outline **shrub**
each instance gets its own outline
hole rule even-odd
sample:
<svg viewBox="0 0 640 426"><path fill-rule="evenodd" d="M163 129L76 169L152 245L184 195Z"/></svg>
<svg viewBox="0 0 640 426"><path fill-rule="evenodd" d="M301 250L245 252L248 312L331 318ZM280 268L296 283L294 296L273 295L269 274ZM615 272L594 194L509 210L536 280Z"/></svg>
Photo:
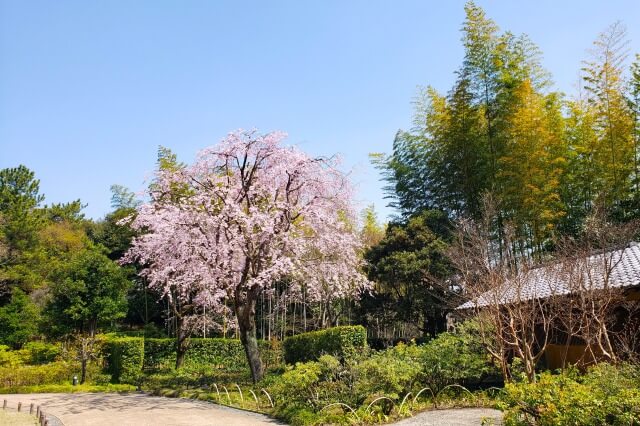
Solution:
<svg viewBox="0 0 640 426"><path fill-rule="evenodd" d="M174 385L189 385L208 381L214 376L230 375L235 377L249 373L245 352L240 340L216 338L198 339L190 339L190 344L186 354L182 373L176 374L169 371L175 366L175 339L145 339L137 337L118 337L109 334L106 347L109 363L109 370L115 382L128 383L138 383L143 371L154 373L146 382L155 386ZM281 346L276 342L258 341L264 363L267 368L282 364L282 355Z"/></svg>
<svg viewBox="0 0 640 426"><path fill-rule="evenodd" d="M246 356L241 342L237 339L209 338L204 339L196 338L190 340L189 347L185 356L184 367L189 368L195 368L204 366L229 372L248 371ZM144 346L144 366L145 370L172 368L175 363L175 339L145 339ZM260 352L266 368L272 367L281 364L281 346L276 342L258 341Z"/></svg>
<svg viewBox="0 0 640 426"><path fill-rule="evenodd" d="M275 407L273 414L292 425L337 424L336 419L331 419L331 410L325 411L321 409L329 404L337 401L348 404L355 404L355 399L351 387L353 374L351 365L341 363L337 358L329 355L322 355L319 360L302 363L298 363L294 366L288 365L284 373L278 376L271 376L263 382L274 399Z"/></svg>
<svg viewBox="0 0 640 426"><path fill-rule="evenodd" d="M279 405L290 404L296 402L303 404L311 403L316 399L314 387L319 383L321 372L321 365L317 362L310 362L306 363L297 363L295 367L289 369L278 378L270 389L278 401Z"/></svg>
<svg viewBox="0 0 640 426"><path fill-rule="evenodd" d="M444 333L424 345L403 344L381 351L374 351L350 348L351 353L348 357L337 352L338 357L322 355L316 360L288 365L283 375L268 378L264 384L277 402L274 414L292 424L340 424L354 420L346 407L337 406L324 410L330 403L345 403L355 410L363 424L388 421L388 416L397 412L404 397L410 392L414 395L427 385L436 395L449 384L476 383L486 376L498 373L473 332L473 324L460 326L458 333ZM285 356L290 360L292 355L309 357L322 351L316 346L323 341L316 332L285 340ZM455 401L463 401L458 397Z"/></svg>
<svg viewBox="0 0 640 426"><path fill-rule="evenodd" d="M28 386L63 383L69 383L74 374L78 372L78 365L73 363L62 361L42 365L34 366L4 367L0 368L0 387L5 388L14 388L20 386Z"/></svg>
<svg viewBox="0 0 640 426"><path fill-rule="evenodd" d="M421 360L423 366L420 381L430 388L437 395L443 388L454 383L466 385L479 382L482 378L489 376L499 376L499 371L491 361L490 357L480 344L478 339L474 336L473 332L475 325L471 320L460 325L456 333L442 333L434 339L423 345Z"/></svg>
<svg viewBox="0 0 640 426"><path fill-rule="evenodd" d="M17 351L11 351L9 347L5 345L0 345L0 367L15 367L24 364L24 357Z"/></svg>
<svg viewBox="0 0 640 426"><path fill-rule="evenodd" d="M148 339L144 339L144 357L143 366L145 370L149 370L165 368L172 368L175 364L176 353L175 352L175 339L166 339L150 338Z"/></svg>
<svg viewBox="0 0 640 426"><path fill-rule="evenodd" d="M144 339L132 337L124 338L108 338L106 344L106 349L109 355L108 360L108 369L112 376L112 380L116 383L124 383L135 384L139 381L142 371L144 356Z"/></svg>
<svg viewBox="0 0 640 426"><path fill-rule="evenodd" d="M576 370L570 370L561 374L546 372L539 374L537 382L531 383L523 382L507 384L501 404L505 412L505 424L510 425L525 425L534 424L542 426L549 425L627 425L640 424L640 374L637 369L630 366L621 366L617 367L605 364L601 364L588 370L583 376Z"/></svg>
<svg viewBox="0 0 640 426"><path fill-rule="evenodd" d="M243 370L247 369L247 361L243 346L239 340L235 339L215 339L191 339L185 360L185 364L192 365L207 365L219 370L234 371Z"/></svg>
<svg viewBox="0 0 640 426"><path fill-rule="evenodd" d="M393 399L400 398L410 391L419 378L423 367L422 359L423 353L423 347L413 344L407 345L400 343L395 347L376 353L355 365L356 382L354 388L357 395L361 401L373 395L375 396L384 395Z"/></svg>
<svg viewBox="0 0 640 426"><path fill-rule="evenodd" d="M29 342L24 345L22 349L12 351L8 346L0 345L0 367L15 367L25 364L34 365L45 364L54 361L61 354L60 346L41 342Z"/></svg>
<svg viewBox="0 0 640 426"><path fill-rule="evenodd" d="M300 334L295 336L287 337L284 341L283 345L285 362L289 364L317 360L321 355L326 354L334 355L341 359L349 358L366 347L366 330L361 326L342 326L328 329Z"/></svg>
<svg viewBox="0 0 640 426"><path fill-rule="evenodd" d="M26 358L26 363L34 365L44 364L52 362L61 355L61 349L60 345L34 341L25 344L20 352L25 352Z"/></svg>

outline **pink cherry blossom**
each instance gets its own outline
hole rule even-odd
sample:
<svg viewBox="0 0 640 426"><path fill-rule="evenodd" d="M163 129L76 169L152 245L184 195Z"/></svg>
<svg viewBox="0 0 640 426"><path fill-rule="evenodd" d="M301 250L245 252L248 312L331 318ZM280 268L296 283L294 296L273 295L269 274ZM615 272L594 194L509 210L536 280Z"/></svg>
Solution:
<svg viewBox="0 0 640 426"><path fill-rule="evenodd" d="M285 133L277 132L261 135L253 131L237 131L230 134L217 145L202 150L193 165L175 170L159 170L149 192L150 202L141 206L131 226L142 232L124 258L123 262L137 262L144 266L142 273L151 287L158 289L167 297L184 297L206 309L216 311L222 306L230 306L236 318L254 379L259 380L262 375L262 364L258 355L255 328L255 306L260 293L272 291L275 283L286 277L294 285L304 283L311 299L317 301L357 294L371 285L360 272L362 244L354 229L356 217L352 202L353 189L345 175L338 170L336 158L312 158L296 148L282 145Z"/></svg>

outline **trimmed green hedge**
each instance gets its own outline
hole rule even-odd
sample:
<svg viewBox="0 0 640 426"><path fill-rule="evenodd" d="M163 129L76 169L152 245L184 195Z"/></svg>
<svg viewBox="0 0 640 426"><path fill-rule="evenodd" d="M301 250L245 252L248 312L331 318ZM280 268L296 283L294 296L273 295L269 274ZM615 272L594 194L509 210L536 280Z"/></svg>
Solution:
<svg viewBox="0 0 640 426"><path fill-rule="evenodd" d="M23 386L43 385L57 383L70 383L74 374L78 374L79 370L79 366L75 363L59 361L43 365L28 365L5 367L0 367L0 389L12 389L16 387Z"/></svg>
<svg viewBox="0 0 640 426"><path fill-rule="evenodd" d="M343 358L349 357L358 351L366 347L366 329L359 325L357 326L345 326L335 327L323 330L305 333L285 338L283 346L285 362L291 364L316 360L323 354L328 354Z"/></svg>
<svg viewBox="0 0 640 426"><path fill-rule="evenodd" d="M175 339L165 339L151 338L144 340L144 359L143 366L144 370L150 370L164 368L172 368L175 364L176 355L175 348Z"/></svg>
<svg viewBox="0 0 640 426"><path fill-rule="evenodd" d="M192 338L185 356L185 366L209 365L228 371L243 371L248 369L245 352L241 342L237 339L209 338L205 339L199 338ZM144 370L150 370L168 368L172 368L175 363L175 339L145 339L144 348ZM282 356L280 346L277 342L258 341L260 352L266 368L280 364Z"/></svg>
<svg viewBox="0 0 640 426"><path fill-rule="evenodd" d="M107 347L109 363L109 371L112 375L113 381L121 383L136 383L143 371L150 372L174 368L176 356L174 339L161 339L153 338L145 339L138 337L110 337L107 341ZM192 338L185 356L184 368L212 367L221 371L234 373L248 371L248 366L244 349L240 340L234 339L212 338L203 339L199 338ZM258 341L262 358L266 368L282 364L282 353L281 346L276 342Z"/></svg>
<svg viewBox="0 0 640 426"><path fill-rule="evenodd" d="M126 383L133 384L137 383L142 373L144 357L144 339L133 337L126 337L122 338L111 338L107 340L105 349L108 351L108 369L112 376L112 380L116 383Z"/></svg>

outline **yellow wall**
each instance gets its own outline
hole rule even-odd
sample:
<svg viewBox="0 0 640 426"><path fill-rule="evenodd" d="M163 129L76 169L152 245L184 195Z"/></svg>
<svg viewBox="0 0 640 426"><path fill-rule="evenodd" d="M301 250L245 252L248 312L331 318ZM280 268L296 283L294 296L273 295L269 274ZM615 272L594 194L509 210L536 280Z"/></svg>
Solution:
<svg viewBox="0 0 640 426"><path fill-rule="evenodd" d="M594 354L596 358L601 354L595 347L588 351L586 345L567 345L549 344L546 349L545 354L545 358L548 369L555 369L562 368L569 365L578 365L580 368L595 363Z"/></svg>

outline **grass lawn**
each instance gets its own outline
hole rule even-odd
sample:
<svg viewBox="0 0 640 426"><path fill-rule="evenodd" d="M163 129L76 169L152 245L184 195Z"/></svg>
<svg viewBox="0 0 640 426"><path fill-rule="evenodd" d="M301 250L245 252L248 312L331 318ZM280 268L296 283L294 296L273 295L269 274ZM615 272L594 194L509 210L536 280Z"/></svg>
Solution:
<svg viewBox="0 0 640 426"><path fill-rule="evenodd" d="M37 419L27 413L19 413L13 410L4 410L0 409L0 426L28 426L37 425Z"/></svg>

